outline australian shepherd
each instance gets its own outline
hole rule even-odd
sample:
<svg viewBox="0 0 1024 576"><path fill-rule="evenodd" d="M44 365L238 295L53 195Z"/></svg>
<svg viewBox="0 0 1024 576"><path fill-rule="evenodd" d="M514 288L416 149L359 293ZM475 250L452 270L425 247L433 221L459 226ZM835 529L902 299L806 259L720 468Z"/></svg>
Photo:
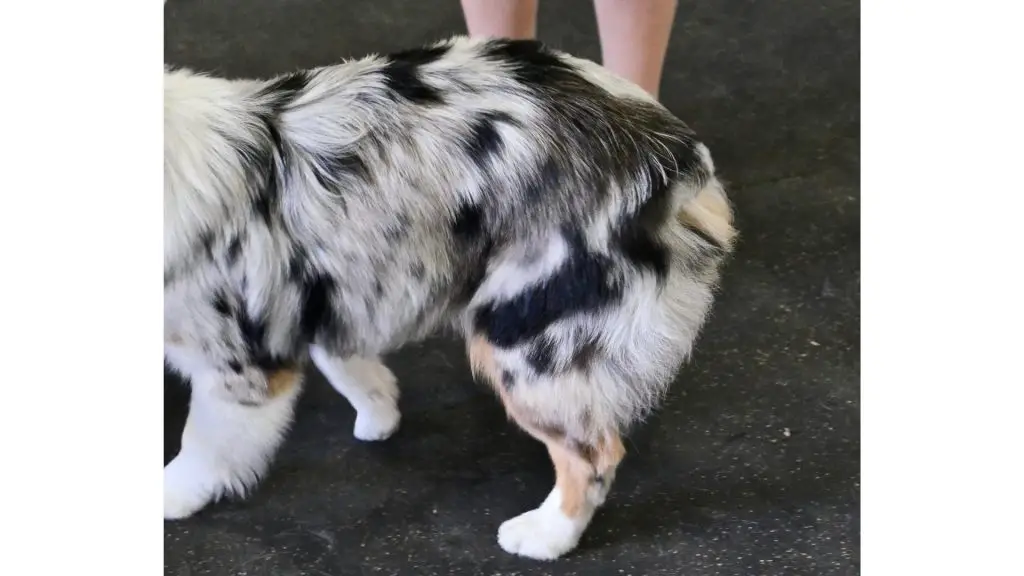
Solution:
<svg viewBox="0 0 1024 576"><path fill-rule="evenodd" d="M311 362L357 411L354 434L360 440L384 440L399 426L399 388L382 355L448 327L464 338L473 372L496 393L513 422L547 446L556 471L556 485L540 506L502 523L496 539L504 551L538 559L553 559L574 548L609 489L625 452L621 435L656 406L688 355L708 314L723 262L731 253L735 234L732 211L707 149L689 128L643 90L594 63L531 42L457 37L417 49L295 72L267 80L220 79L181 68L164 71L164 222L165 350L168 363L188 379L193 393L179 453L164 469L164 518L186 518L222 496L244 496L265 473L290 424L306 366Z"/></svg>

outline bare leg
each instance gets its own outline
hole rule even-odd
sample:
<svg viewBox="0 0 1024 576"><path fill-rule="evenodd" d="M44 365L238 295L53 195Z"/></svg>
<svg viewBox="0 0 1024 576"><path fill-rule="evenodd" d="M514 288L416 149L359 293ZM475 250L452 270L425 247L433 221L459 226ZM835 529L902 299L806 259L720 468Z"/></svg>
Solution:
<svg viewBox="0 0 1024 576"><path fill-rule="evenodd" d="M678 0L595 0L595 7L601 40L603 65L612 71L632 81L657 98L666 54Z"/></svg>
<svg viewBox="0 0 1024 576"><path fill-rule="evenodd" d="M536 27L538 0L460 0L470 37L493 37L515 39L533 39L536 35Z"/></svg>
<svg viewBox="0 0 1024 576"><path fill-rule="evenodd" d="M397 430L400 420L400 413L397 407L399 395L396 379L389 369L378 360L358 357L342 358L329 352L320 346L314 345L310 347L310 356L316 366L334 388L346 398L357 412L353 435L358 439L366 441L382 440L391 436Z"/></svg>

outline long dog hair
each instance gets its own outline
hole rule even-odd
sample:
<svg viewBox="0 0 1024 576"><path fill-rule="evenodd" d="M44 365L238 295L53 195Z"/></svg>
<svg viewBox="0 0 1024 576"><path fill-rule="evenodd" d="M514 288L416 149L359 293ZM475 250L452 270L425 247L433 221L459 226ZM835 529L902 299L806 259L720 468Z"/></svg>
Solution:
<svg viewBox="0 0 1024 576"><path fill-rule="evenodd" d="M244 495L265 472L291 420L303 369L310 360L357 409L355 436L365 440L386 439L399 424L396 381L379 356L449 326L464 338L475 374L493 388L516 423L548 447L556 469L556 485L542 506L503 523L497 540L506 551L548 560L574 548L596 509L604 500L624 451L620 436L655 406L687 357L708 313L721 266L733 245L732 211L707 149L689 128L638 87L596 65L529 41L475 40L458 37L422 48L283 75L268 81L219 79L182 69L165 71L165 194L164 198L165 346L167 361L191 381L192 401L179 455L165 468L165 519L187 517L223 495Z"/></svg>

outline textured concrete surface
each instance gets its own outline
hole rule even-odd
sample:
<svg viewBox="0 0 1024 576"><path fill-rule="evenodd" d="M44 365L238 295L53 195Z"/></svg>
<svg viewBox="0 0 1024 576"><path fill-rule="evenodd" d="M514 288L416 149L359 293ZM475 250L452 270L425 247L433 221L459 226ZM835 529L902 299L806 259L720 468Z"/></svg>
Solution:
<svg viewBox="0 0 1024 576"><path fill-rule="evenodd" d="M550 565L507 556L495 543L500 522L537 505L550 489L553 475L544 447L512 427L489 392L471 381L461 345L444 339L407 348L389 361L402 382L404 418L401 431L385 444L363 445L350 436L355 413L316 375L300 405L298 421L269 478L249 501L215 505L193 519L165 525L166 574L282 575L417 574L847 575L859 573L859 240L859 4L852 0L725 0L702 3L681 1L661 98L711 146L736 206L743 240L725 275L724 290L691 365L682 372L665 407L627 441L628 453L606 507L600 512L576 552ZM264 75L412 46L463 30L459 3L391 0L169 0L166 9L165 61L237 75ZM541 3L541 39L583 57L598 58L599 46L591 3L580 0L549 0ZM176 453L189 392L167 376L165 461Z"/></svg>

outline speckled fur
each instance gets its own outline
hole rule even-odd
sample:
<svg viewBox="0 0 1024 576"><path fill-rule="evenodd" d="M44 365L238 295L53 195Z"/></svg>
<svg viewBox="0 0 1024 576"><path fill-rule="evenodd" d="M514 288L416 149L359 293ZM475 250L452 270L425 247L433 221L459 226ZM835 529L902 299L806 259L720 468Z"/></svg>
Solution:
<svg viewBox="0 0 1024 576"><path fill-rule="evenodd" d="M245 492L265 470L291 416L299 376L313 347L342 366L352 358L373 362L379 356L448 326L486 350L486 366L476 371L495 388L519 424L587 459L588 448L620 433L654 407L690 351L709 310L720 267L733 243L732 213L708 152L691 130L640 89L595 64L527 42L469 40L459 37L419 49L287 74L268 81L219 79L179 69L165 73L165 348L169 364L193 380L193 411L210 406L209 415L241 405L258 421L263 407L280 404L267 432L252 432L265 447L243 464L245 480L206 439L225 434L214 417L197 424L166 491L205 491L166 517L185 517L220 495ZM200 483L182 479L198 474L211 476ZM180 503L182 493L164 496Z"/></svg>

